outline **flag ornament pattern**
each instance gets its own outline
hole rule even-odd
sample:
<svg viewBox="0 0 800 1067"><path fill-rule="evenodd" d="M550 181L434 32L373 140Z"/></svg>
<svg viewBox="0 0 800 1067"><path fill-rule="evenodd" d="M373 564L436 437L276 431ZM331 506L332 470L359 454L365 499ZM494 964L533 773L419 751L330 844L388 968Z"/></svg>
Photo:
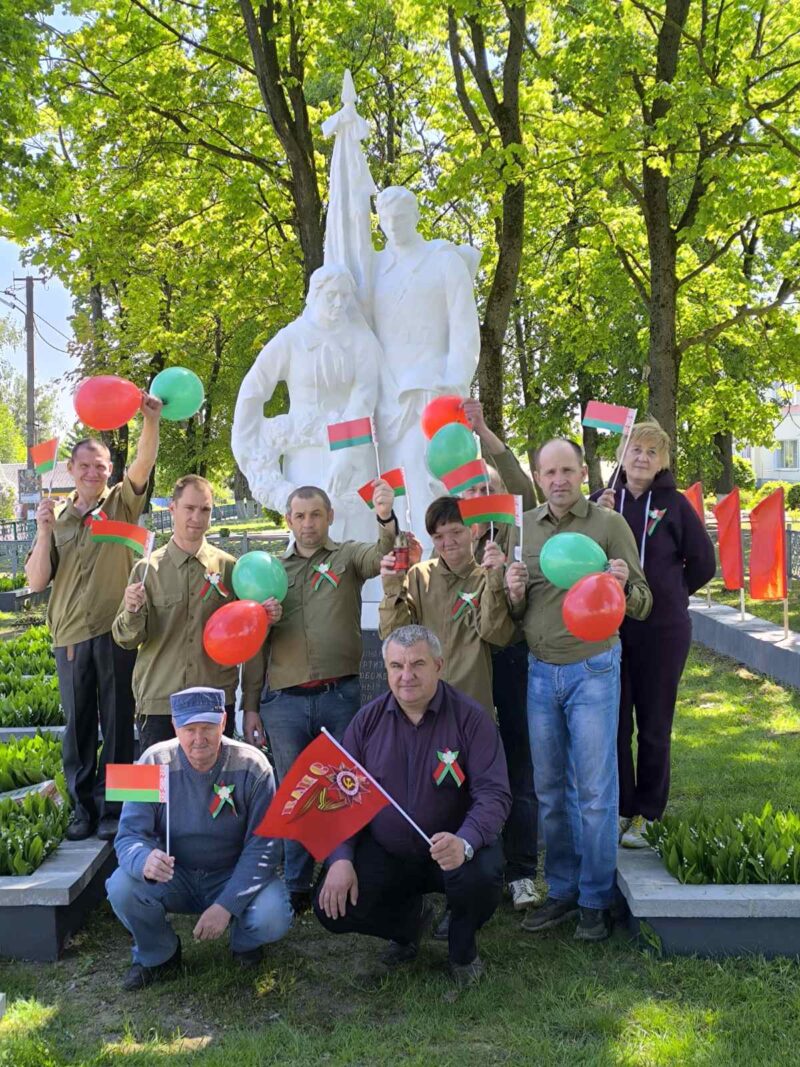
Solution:
<svg viewBox="0 0 800 1067"><path fill-rule="evenodd" d="M336 575L330 568L329 564L322 563L318 565L312 565L313 574L311 578L312 587L316 592L326 579L332 586L337 587L340 581L340 576Z"/></svg>
<svg viewBox="0 0 800 1067"><path fill-rule="evenodd" d="M300 755L285 776L263 819L255 831L258 836L296 839L319 861L324 860L340 843L359 831L380 811L389 804L389 800L359 764L325 734L320 734Z"/></svg>
<svg viewBox="0 0 800 1067"><path fill-rule="evenodd" d="M372 420L367 417L334 424L328 424L327 429L330 450L333 451L365 444L371 444L373 440Z"/></svg>
<svg viewBox="0 0 800 1067"><path fill-rule="evenodd" d="M106 768L106 800L116 802L128 801L150 803L166 803L168 799L168 781L169 769L167 765L145 764L109 764Z"/></svg>
<svg viewBox="0 0 800 1067"><path fill-rule="evenodd" d="M216 593L219 598L224 599L230 597L230 592L221 580L221 574L214 572L206 572L204 575L204 582L200 590L200 596L203 601L207 601L211 595L212 591Z"/></svg>
<svg viewBox="0 0 800 1067"><path fill-rule="evenodd" d="M407 492L404 471L402 466L380 474L380 479L386 481L394 493L395 498L405 496ZM374 509L373 498L375 478L368 482L356 491L370 509Z"/></svg>
<svg viewBox="0 0 800 1067"><path fill-rule="evenodd" d="M209 806L209 810L214 820L226 806L229 805L234 815L237 814L232 795L236 784L228 785L221 783L214 783L213 788L214 795Z"/></svg>
<svg viewBox="0 0 800 1067"><path fill-rule="evenodd" d="M451 617L453 621L458 620L469 609L475 610L475 600L478 594L475 592L471 593L459 591L455 602L451 610Z"/></svg>
<svg viewBox="0 0 800 1067"><path fill-rule="evenodd" d="M509 494L490 494L487 495L459 501L459 509L464 525L469 525L494 522L522 526L522 497Z"/></svg>
<svg viewBox="0 0 800 1067"><path fill-rule="evenodd" d="M608 430L614 433L628 434L633 427L638 409L591 400L587 404L582 422L584 426Z"/></svg>
<svg viewBox="0 0 800 1067"><path fill-rule="evenodd" d="M483 458L477 458L442 475L441 480L447 489L450 495L456 496L473 486L480 484L488 484L488 468Z"/></svg>
<svg viewBox="0 0 800 1067"><path fill-rule="evenodd" d="M713 507L718 526L718 545L720 564L725 588L731 590L744 589L744 565L741 528L741 506L739 489L735 486L732 491Z"/></svg>
<svg viewBox="0 0 800 1067"><path fill-rule="evenodd" d="M433 777L436 785L441 786L446 779L451 776L459 789L467 778L457 761L459 754L458 750L452 752L449 748L442 752L437 750L437 755L440 761L433 773Z"/></svg>
<svg viewBox="0 0 800 1067"><path fill-rule="evenodd" d="M44 442L31 446L29 450L31 461L34 467L35 472L40 475L54 470L57 461L58 445L59 440L57 437Z"/></svg>
<svg viewBox="0 0 800 1067"><path fill-rule="evenodd" d="M137 525L104 518L94 518L89 522L91 540L101 543L119 543L136 553L148 558L153 548L155 533Z"/></svg>

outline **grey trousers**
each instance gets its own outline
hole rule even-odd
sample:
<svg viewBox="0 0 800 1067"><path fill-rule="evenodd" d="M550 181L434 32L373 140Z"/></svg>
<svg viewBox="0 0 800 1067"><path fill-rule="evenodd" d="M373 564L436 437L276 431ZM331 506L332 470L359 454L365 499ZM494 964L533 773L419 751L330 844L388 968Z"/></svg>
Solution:
<svg viewBox="0 0 800 1067"><path fill-rule="evenodd" d="M123 649L116 645L109 632L73 645L55 648L55 654L61 700L66 716L66 728L63 740L63 760L66 783L77 817L83 815L93 820L104 815L118 816L121 809L120 803L105 804L105 767L107 763L133 763L133 734L134 702L131 682L137 652ZM98 723L102 733L102 749L98 758Z"/></svg>

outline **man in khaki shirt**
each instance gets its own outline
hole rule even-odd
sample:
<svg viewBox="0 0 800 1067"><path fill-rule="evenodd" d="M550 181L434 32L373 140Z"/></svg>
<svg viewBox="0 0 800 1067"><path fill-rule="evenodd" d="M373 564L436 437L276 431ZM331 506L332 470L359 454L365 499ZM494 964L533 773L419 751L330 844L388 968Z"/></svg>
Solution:
<svg viewBox="0 0 800 1067"><path fill-rule="evenodd" d="M120 804L105 801L105 764L131 762L133 758L133 699L130 682L136 654L119 648L111 637L111 628L132 562L132 551L117 542L93 542L89 525L92 515L135 524L144 506L146 487L157 456L161 401L144 393L142 401L143 425L135 457L122 481L108 488L112 467L109 450L100 440L85 439L74 446L68 468L75 481L76 490L58 510L52 497L42 500L37 510L37 534L26 564L27 583L34 592L53 584L47 615L54 646L61 700L66 716L63 750L64 774L75 811L66 835L69 840L86 839L97 826L98 836L111 840L117 831ZM98 764L98 710L103 742Z"/></svg>
<svg viewBox="0 0 800 1067"><path fill-rule="evenodd" d="M198 686L224 690L227 716L225 731L228 737L233 735L238 668L218 665L206 653L202 641L206 622L217 609L234 600L232 574L236 558L209 544L205 537L213 509L212 487L206 479L190 473L177 481L169 507L174 521L173 535L167 545L153 553L149 562L138 561L133 568L112 628L113 639L123 648L139 650L133 677L141 751L158 742L174 738L170 696L175 690ZM244 710L257 711L263 682L263 656L260 652L244 665L242 683ZM263 603L272 624L281 618L281 605L273 598Z"/></svg>
<svg viewBox="0 0 800 1067"><path fill-rule="evenodd" d="M545 541L565 531L580 532L596 541L607 552L609 572L625 590L626 613L635 618L647 617L653 601L639 562L637 547L627 522L620 515L588 501L580 490L587 473L580 447L561 438L547 442L538 452L535 477L548 502L523 516L523 561L509 565L506 580L514 615L521 617L530 652L527 712L536 787L545 835L545 876L550 894L543 907L528 912L521 926L528 931L547 929L580 913L576 939L594 941L607 937L615 884L618 816L617 731L620 696L620 650L618 634L591 644L570 634L562 620L562 607L567 591L549 583L538 564Z"/></svg>
<svg viewBox="0 0 800 1067"><path fill-rule="evenodd" d="M490 542L485 549L483 565L476 563L473 553L471 530L463 523L456 498L440 497L427 508L425 519L427 532L432 537L436 558L416 563L406 572L396 573L394 552L388 553L380 563L384 597L380 606L380 634L383 639L397 628L411 624L423 625L435 633L442 645L445 664L443 680L479 703L493 717L491 644L503 645L513 638L516 629L508 611L503 582L504 557L495 543Z"/></svg>
<svg viewBox="0 0 800 1067"><path fill-rule="evenodd" d="M289 581L281 620L270 629L266 643L268 688L261 705L261 721L256 713L245 713L245 739L258 744L266 730L280 781L300 753L325 727L339 740L360 705L361 617L361 591L365 581L379 574L381 559L393 546L399 528L393 512L393 491L385 481L375 480L373 500L379 535L375 544L352 542L336 543L328 537L334 514L328 495L316 486L296 488L287 501L286 521L294 539L283 559ZM294 909L297 913L310 906L313 859L297 841L284 843L285 877Z"/></svg>

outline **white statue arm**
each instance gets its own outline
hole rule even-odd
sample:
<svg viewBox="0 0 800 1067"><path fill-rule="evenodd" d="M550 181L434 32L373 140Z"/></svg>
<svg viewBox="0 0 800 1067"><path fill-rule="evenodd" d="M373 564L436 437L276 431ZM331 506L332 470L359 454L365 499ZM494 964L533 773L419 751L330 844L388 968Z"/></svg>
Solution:
<svg viewBox="0 0 800 1067"><path fill-rule="evenodd" d="M449 326L448 350L444 384L447 390L460 395L468 395L470 384L477 368L480 349L480 330L470 274L462 258L455 252L446 255L445 275Z"/></svg>

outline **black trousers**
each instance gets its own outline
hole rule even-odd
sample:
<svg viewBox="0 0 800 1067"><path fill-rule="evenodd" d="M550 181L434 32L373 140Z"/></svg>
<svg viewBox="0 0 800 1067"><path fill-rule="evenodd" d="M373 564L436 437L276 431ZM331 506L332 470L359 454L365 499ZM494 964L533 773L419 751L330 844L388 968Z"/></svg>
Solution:
<svg viewBox="0 0 800 1067"><path fill-rule="evenodd" d="M345 915L335 920L329 919L319 905L320 882L315 894L314 909L321 924L333 933L359 933L408 944L413 938L420 913L422 894L443 891L451 914L449 932L449 959L456 964L471 963L477 953L475 935L495 911L501 901L503 882L503 851L500 841L476 851L474 858L452 872L445 872L427 856L397 856L387 852L366 830L358 841L354 858L359 890L357 905L348 902Z"/></svg>
<svg viewBox="0 0 800 1067"><path fill-rule="evenodd" d="M618 758L620 797L620 815L630 817L640 815L649 820L660 819L666 807L669 793L671 732L679 684L691 644L691 623L687 617L686 623L656 628L643 623L634 627L626 625L622 632L621 699L618 732ZM634 719L637 733L637 754L635 768L632 750Z"/></svg>
<svg viewBox="0 0 800 1067"><path fill-rule="evenodd" d="M134 703L131 684L136 652L120 648L113 640L109 632L74 645L55 648L55 655L61 700L66 716L66 727L63 739L63 760L66 783L77 816L84 815L93 820L104 815L118 815L122 804L105 802L105 768L107 763L130 763L133 759L133 731ZM103 744L98 761L98 721L102 732Z"/></svg>
<svg viewBox="0 0 800 1067"><path fill-rule="evenodd" d="M139 736L140 754L154 744L174 738L175 734L171 715L154 715L144 716L137 714L136 719ZM235 704L226 705L227 718L224 732L227 737L232 738L235 727Z"/></svg>
<svg viewBox="0 0 800 1067"><path fill-rule="evenodd" d="M507 882L527 877L534 878L537 866L538 832L538 803L535 792L527 714L528 649L525 641L493 652L493 696L498 718L498 725L505 752L512 800L512 806L503 830L503 843L506 861L505 877Z"/></svg>

